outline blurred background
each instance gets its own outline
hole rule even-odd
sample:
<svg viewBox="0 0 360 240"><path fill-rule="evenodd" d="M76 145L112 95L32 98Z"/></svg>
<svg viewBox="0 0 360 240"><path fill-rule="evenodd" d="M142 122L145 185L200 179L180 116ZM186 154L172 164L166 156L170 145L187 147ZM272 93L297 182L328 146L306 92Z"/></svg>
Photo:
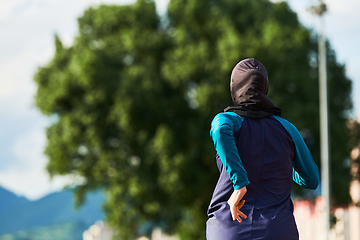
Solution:
<svg viewBox="0 0 360 240"><path fill-rule="evenodd" d="M314 0L262 1L238 0L159 0L155 1L89 0L0 0L0 7L0 171L0 239L111 239L205 239L206 210L218 176L209 129L212 118L230 104L229 79L232 68L243 58L255 57L265 65L269 73L269 97L283 110L283 116L297 126L320 168L318 60L318 17L310 9L320 3ZM326 0L325 31L327 41L328 86L331 176L331 239L360 240L359 142L360 80L360 17L356 10L360 8L360 2L356 0ZM294 185L293 196L297 221L301 239L319 239L323 223L319 219L323 202L319 196L321 190L305 191Z"/></svg>

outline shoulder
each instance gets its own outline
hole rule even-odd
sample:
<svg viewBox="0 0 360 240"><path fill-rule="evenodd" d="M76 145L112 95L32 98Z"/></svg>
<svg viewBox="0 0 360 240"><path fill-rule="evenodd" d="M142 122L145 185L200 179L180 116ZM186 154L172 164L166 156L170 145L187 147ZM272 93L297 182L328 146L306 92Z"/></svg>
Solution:
<svg viewBox="0 0 360 240"><path fill-rule="evenodd" d="M275 119L277 119L283 126L291 136L293 139L294 140L299 140L301 138L302 141L302 137L300 133L296 127L289 121L281 117L274 115L273 115Z"/></svg>
<svg viewBox="0 0 360 240"><path fill-rule="evenodd" d="M245 117L239 115L233 112L227 112L223 113L220 113L216 115L212 121L211 126L212 130L217 129L223 127L229 127L234 130L236 130L240 128Z"/></svg>
<svg viewBox="0 0 360 240"><path fill-rule="evenodd" d="M295 128L296 130L296 127L289 121L288 120L278 116L274 115L272 116L279 121L285 128Z"/></svg>
<svg viewBox="0 0 360 240"><path fill-rule="evenodd" d="M218 114L213 118L212 123L218 123L232 121L241 121L241 123L244 119L244 117L237 114L233 112L223 112Z"/></svg>

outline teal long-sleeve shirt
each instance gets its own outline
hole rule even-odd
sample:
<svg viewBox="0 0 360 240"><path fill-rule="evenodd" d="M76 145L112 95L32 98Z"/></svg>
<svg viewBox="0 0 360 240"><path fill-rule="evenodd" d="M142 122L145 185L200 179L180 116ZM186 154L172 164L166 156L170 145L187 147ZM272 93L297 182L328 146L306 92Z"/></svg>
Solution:
<svg viewBox="0 0 360 240"><path fill-rule="evenodd" d="M221 113L215 116L211 124L210 135L214 143L214 146L233 184L234 189L239 189L249 184L250 182L237 149L234 134L240 129L245 118L235 113L228 112L226 113ZM290 135L294 143L295 147L293 162L293 181L305 188L314 189L319 185L319 171L312 157L310 152L301 135L294 125L282 118L274 115L273 117L278 121L279 121L284 128Z"/></svg>

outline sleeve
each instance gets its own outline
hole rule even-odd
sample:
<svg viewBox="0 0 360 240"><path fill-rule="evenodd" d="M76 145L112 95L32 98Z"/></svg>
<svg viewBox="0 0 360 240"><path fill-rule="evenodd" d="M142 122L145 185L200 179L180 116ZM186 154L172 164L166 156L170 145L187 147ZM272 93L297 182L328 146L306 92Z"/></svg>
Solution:
<svg viewBox="0 0 360 240"><path fill-rule="evenodd" d="M301 135L295 126L289 122L281 118L276 117L289 133L294 141L295 146L295 150L293 162L293 181L299 185L305 188L312 189L316 189L319 183L319 170L316 164L313 159L311 154L308 148Z"/></svg>
<svg viewBox="0 0 360 240"><path fill-rule="evenodd" d="M216 115L211 124L210 135L214 143L215 150L216 150L224 166L226 171L229 175L232 182L235 190L242 188L250 183L248 179L246 170L244 168L237 149L235 141L234 134L241 126L243 119L244 118L234 113L221 113Z"/></svg>

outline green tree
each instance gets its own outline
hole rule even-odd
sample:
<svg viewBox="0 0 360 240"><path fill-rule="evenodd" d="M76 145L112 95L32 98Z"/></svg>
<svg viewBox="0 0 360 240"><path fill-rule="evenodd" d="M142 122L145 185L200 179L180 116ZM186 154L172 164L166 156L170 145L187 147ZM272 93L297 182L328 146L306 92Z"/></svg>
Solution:
<svg viewBox="0 0 360 240"><path fill-rule="evenodd" d="M229 78L232 69L239 60L254 56L268 68L270 85L270 97L283 111L283 116L295 124L302 132L317 162L319 163L319 135L317 63L316 54L317 44L313 34L299 23L296 15L285 2L275 4L265 0L258 1L242 0L171 0L168 7L168 17L161 22L155 11L155 5L152 1L138 0L135 5L121 6L102 6L88 9L79 20L79 33L72 47L63 47L59 38L55 37L56 53L51 62L37 71L35 78L38 88L36 103L44 114L57 117L57 121L47 129L48 142L45 152L49 158L47 169L51 175L75 174L84 177L84 182L76 188L77 199L80 204L86 191L101 187L105 189L107 197L105 207L108 223L119 231L119 239L133 239L136 235L149 234L153 226L159 226L166 231L179 234L182 239L203 239L205 234L206 211L218 174L214 158L215 154L209 134L210 123L215 114L231 104L229 89ZM338 64L333 51L328 46L331 147L334 200L338 203L345 203L348 199L348 170L343 163L349 152L347 129L345 123L347 114L351 107L350 92L352 83L345 76L344 66Z"/></svg>

